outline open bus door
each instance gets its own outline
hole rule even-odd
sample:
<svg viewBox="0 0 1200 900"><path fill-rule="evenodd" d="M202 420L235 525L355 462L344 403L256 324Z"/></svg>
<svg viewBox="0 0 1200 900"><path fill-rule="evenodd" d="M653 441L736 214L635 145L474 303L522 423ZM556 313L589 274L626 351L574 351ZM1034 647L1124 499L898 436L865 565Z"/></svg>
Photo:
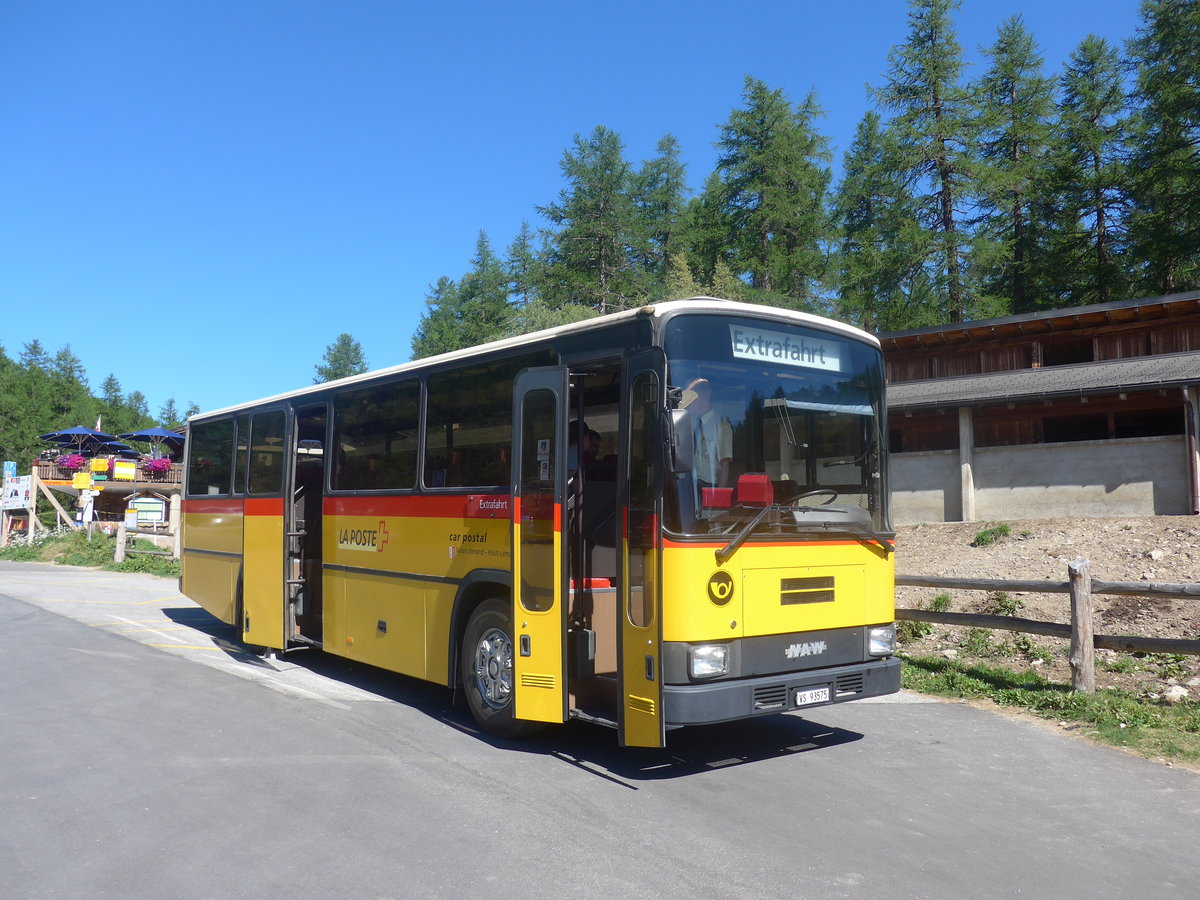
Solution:
<svg viewBox="0 0 1200 900"><path fill-rule="evenodd" d="M568 369L561 367L540 367L519 372L514 384L512 539L513 593L512 614L514 715L521 720L562 723L566 719L567 545L564 534L567 499L567 438L566 413L569 390Z"/></svg>
<svg viewBox="0 0 1200 900"><path fill-rule="evenodd" d="M251 418L249 448L249 473L247 493L244 506L242 608L239 636L248 643L278 649L285 648L285 479L289 466L293 414L290 409L279 408L256 412Z"/></svg>
<svg viewBox="0 0 1200 900"><path fill-rule="evenodd" d="M618 721L621 746L665 747L661 661L662 632L661 537L663 480L661 426L665 397L663 383L665 364L662 352L656 349L637 353L626 360L623 373L621 424L622 463L619 469L619 588L617 608L618 623L619 697Z"/></svg>

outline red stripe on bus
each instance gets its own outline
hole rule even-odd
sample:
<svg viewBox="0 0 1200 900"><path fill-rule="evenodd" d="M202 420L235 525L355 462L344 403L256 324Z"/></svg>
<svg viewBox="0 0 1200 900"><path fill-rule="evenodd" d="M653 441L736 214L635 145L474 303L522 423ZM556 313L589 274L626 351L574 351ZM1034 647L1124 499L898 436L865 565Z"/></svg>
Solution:
<svg viewBox="0 0 1200 900"><path fill-rule="evenodd" d="M469 495L344 496L328 496L324 498L323 509L325 515L380 517L468 518ZM508 495L486 495L490 497L504 498Z"/></svg>
<svg viewBox="0 0 1200 900"><path fill-rule="evenodd" d="M239 498L229 498L227 499L191 499L182 501L182 512L189 514L220 514L243 513L243 500Z"/></svg>
<svg viewBox="0 0 1200 900"><path fill-rule="evenodd" d="M744 546L772 548L805 546L848 546L859 545L863 542L856 540L832 540L810 541L797 538L796 540L784 542L777 541L748 543ZM677 548L708 549L719 549L727 545L723 543L687 543L678 541L664 540L664 547L673 549ZM887 545L894 547L895 541L888 540Z"/></svg>
<svg viewBox="0 0 1200 900"><path fill-rule="evenodd" d="M284 498L246 498L245 503L245 516L281 517L284 512Z"/></svg>

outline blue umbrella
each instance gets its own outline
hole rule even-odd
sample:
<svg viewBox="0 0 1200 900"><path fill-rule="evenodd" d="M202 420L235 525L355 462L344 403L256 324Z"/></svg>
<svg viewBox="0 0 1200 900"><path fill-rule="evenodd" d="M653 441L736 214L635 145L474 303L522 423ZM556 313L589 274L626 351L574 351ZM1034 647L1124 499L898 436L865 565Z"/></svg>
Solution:
<svg viewBox="0 0 1200 900"><path fill-rule="evenodd" d="M115 436L81 426L75 426L71 428L56 432L40 435L39 439L58 443L66 447L71 447L81 454L86 450L94 451L97 447L114 440Z"/></svg>
<svg viewBox="0 0 1200 900"><path fill-rule="evenodd" d="M104 443L104 451L111 454L131 458L136 458L140 456L138 452L128 445L118 441L109 441Z"/></svg>
<svg viewBox="0 0 1200 900"><path fill-rule="evenodd" d="M119 435L122 439L139 441L151 443L154 447L154 455L158 457L158 446L165 443L173 448L180 446L185 442L183 436L176 432L159 426L154 427Z"/></svg>

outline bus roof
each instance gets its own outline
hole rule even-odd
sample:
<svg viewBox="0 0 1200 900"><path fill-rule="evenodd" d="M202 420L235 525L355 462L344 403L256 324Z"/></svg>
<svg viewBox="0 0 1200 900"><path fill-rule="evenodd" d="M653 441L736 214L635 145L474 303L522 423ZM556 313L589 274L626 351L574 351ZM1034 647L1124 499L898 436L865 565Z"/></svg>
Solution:
<svg viewBox="0 0 1200 900"><path fill-rule="evenodd" d="M880 343L874 335L845 323L803 312L703 296L688 299L665 301L564 325L486 343L367 372L227 407L201 413L189 418L189 422L324 392L330 389L465 359L493 352L518 348L548 339L601 329L632 318L647 316L662 319L682 313L720 312L726 314L748 314L792 321L796 323L835 332L879 347Z"/></svg>

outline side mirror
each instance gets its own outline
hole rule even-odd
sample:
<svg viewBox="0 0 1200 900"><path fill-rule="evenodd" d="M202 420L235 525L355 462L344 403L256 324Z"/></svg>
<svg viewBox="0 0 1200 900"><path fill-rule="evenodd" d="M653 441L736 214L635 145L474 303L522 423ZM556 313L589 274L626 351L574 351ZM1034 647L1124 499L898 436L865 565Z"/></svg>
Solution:
<svg viewBox="0 0 1200 900"><path fill-rule="evenodd" d="M692 417L687 409L673 409L669 411L670 417L670 466L673 474L686 474L692 471L694 464L694 446Z"/></svg>

